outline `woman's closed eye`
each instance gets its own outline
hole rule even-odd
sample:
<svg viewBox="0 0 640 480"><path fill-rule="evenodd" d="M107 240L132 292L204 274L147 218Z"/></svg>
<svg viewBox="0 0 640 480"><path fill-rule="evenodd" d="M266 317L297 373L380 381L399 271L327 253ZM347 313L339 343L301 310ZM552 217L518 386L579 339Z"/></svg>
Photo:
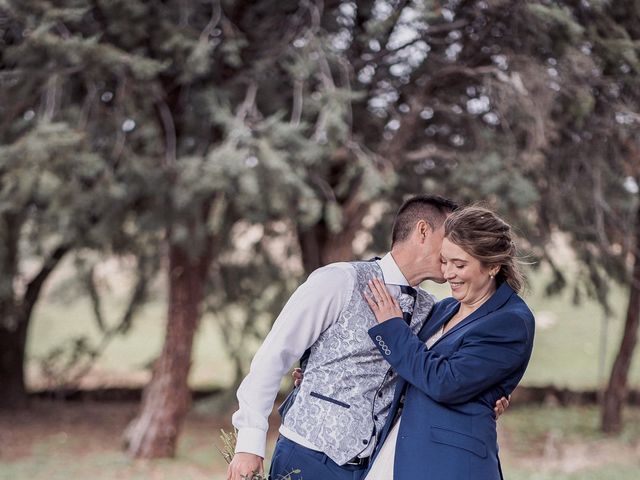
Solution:
<svg viewBox="0 0 640 480"><path fill-rule="evenodd" d="M465 267L467 265L463 263L461 264L454 264L456 263L452 264L458 269L461 269ZM441 259L440 262L443 265L447 265L448 263L448 261L444 259Z"/></svg>

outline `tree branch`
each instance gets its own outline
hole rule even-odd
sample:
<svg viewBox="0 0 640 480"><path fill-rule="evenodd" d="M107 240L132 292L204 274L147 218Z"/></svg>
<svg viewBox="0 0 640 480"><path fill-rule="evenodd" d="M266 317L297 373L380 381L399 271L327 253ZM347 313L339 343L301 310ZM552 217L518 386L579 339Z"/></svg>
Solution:
<svg viewBox="0 0 640 480"><path fill-rule="evenodd" d="M58 246L44 262L39 272L27 285L25 293L22 302L22 318L29 318L32 310L39 296L44 283L48 277L65 255L69 252L71 248L69 244L63 244Z"/></svg>

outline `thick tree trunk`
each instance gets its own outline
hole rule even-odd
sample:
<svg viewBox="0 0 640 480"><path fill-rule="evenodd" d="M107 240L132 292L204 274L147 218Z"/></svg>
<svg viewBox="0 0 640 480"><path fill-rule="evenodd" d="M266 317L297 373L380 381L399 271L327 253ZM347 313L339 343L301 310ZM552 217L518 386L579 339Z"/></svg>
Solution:
<svg viewBox="0 0 640 480"><path fill-rule="evenodd" d="M323 220L309 228L298 230L298 237L304 269L307 274L324 265L335 262L354 260L353 242L357 233L362 227L362 223L370 204L357 201L355 195L343 203L342 210L344 218L342 231L333 234Z"/></svg>
<svg viewBox="0 0 640 480"><path fill-rule="evenodd" d="M15 409L26 408L28 405L28 400L25 382L24 371L24 365L27 333L28 321L21 321L13 328L5 326L0 323L0 384L2 393L0 395L0 409Z"/></svg>
<svg viewBox="0 0 640 480"><path fill-rule="evenodd" d="M174 457L177 441L181 426L190 406L191 396L187 381L191 363L192 346L200 315L200 311L204 293L204 283L210 261L206 255L193 260L183 248L171 246L169 256L169 295L168 318L164 347L155 364L152 379L145 389L140 413L130 424L125 433L125 442L128 453L137 458L151 458Z"/></svg>
<svg viewBox="0 0 640 480"><path fill-rule="evenodd" d="M628 392L628 376L631 362L638 338L638 330L640 319L640 255L638 251L640 247L640 208L636 217L636 230L635 237L636 250L632 278L630 288L630 293L623 336L618 353L614 362L608 386L605 392L602 414L602 430L607 433L619 433L622 428L622 411Z"/></svg>
<svg viewBox="0 0 640 480"><path fill-rule="evenodd" d="M0 408L8 409L27 408L28 402L24 371L27 334L33 310L46 280L69 250L68 245L60 245L45 259L39 272L28 282L23 296L19 297L13 289L0 301ZM18 275L18 244L21 221L16 217L4 217L2 224L6 229L4 248L7 253L2 262L4 281L13 283Z"/></svg>
<svg viewBox="0 0 640 480"><path fill-rule="evenodd" d="M301 250L303 265L307 274L322 266L332 262L353 260L353 253L352 244L355 232L351 235L342 234L334 235L330 233L325 225L322 223L298 232L298 238Z"/></svg>

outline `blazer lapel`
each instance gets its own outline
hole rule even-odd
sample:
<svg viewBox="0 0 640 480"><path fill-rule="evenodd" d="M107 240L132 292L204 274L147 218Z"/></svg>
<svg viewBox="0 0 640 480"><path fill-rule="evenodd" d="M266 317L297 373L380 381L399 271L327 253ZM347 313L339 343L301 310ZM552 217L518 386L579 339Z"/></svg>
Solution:
<svg viewBox="0 0 640 480"><path fill-rule="evenodd" d="M443 311L439 318L433 318L433 322L428 320L421 330L418 336L423 342L430 338L436 331L458 311L459 307L459 302L454 302Z"/></svg>
<svg viewBox="0 0 640 480"><path fill-rule="evenodd" d="M504 305L514 293L513 289L505 282L503 282L489 300L455 326L448 331L439 339L434 344L434 346L449 335L463 328L467 325L480 318L498 309ZM432 335L441 327L443 323L449 320L459 309L459 302L456 302L448 312L444 315L442 319L429 328L423 340L428 339Z"/></svg>

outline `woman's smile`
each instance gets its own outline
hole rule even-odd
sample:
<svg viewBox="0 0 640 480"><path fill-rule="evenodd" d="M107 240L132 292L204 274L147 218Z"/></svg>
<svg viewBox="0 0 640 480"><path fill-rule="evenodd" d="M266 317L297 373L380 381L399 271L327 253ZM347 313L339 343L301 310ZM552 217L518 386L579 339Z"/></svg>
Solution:
<svg viewBox="0 0 640 480"><path fill-rule="evenodd" d="M443 275L449 284L453 297L470 307L476 307L487 299L495 290L495 284L490 269L459 246L445 238L442 243L441 258L441 266Z"/></svg>

